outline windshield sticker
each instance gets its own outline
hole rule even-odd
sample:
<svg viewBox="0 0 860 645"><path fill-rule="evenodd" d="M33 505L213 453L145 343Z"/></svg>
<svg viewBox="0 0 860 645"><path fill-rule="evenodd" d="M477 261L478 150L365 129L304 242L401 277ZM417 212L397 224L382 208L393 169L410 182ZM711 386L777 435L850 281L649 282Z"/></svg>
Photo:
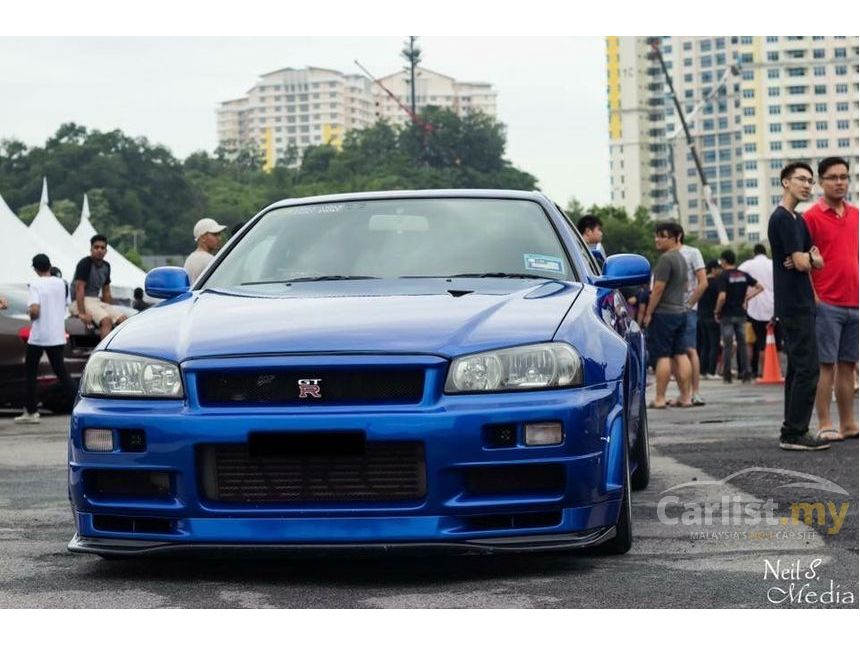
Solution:
<svg viewBox="0 0 860 645"><path fill-rule="evenodd" d="M557 257L534 254L524 254L525 269L532 270L546 271L556 273L564 273L562 258Z"/></svg>

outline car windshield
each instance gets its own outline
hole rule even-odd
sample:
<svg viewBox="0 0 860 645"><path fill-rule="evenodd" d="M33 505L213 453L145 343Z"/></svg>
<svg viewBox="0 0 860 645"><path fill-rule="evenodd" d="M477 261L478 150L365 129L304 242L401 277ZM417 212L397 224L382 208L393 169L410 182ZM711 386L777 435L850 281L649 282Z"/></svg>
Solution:
<svg viewBox="0 0 860 645"><path fill-rule="evenodd" d="M547 215L539 204L530 200L457 198L417 198L337 202L278 208L265 215L224 258L204 284L205 288L253 288L258 285L305 281L354 280L379 278L464 277L503 277L571 279L573 275L567 255Z"/></svg>

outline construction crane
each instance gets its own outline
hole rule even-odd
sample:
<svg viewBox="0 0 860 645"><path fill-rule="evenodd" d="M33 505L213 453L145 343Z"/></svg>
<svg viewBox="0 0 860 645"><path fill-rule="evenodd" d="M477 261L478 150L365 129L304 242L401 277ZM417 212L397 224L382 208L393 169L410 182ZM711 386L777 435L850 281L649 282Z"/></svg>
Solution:
<svg viewBox="0 0 860 645"><path fill-rule="evenodd" d="M717 84L706 97L687 114L685 114L675 92L671 77L664 60L658 43L656 39L651 41L651 47L662 68L669 90L681 124L667 139L667 143L670 147L670 157L672 156L671 149L672 141L684 131L687 145L697 170L704 194L709 213L717 230L718 237L721 245L728 245L730 242L712 190L706 179L688 124L688 119L692 120L719 92L727 84L729 77L740 74L738 66L734 65L727 68ZM676 208L678 207L677 193L673 191ZM674 162L671 171L674 173Z"/></svg>
<svg viewBox="0 0 860 645"><path fill-rule="evenodd" d="M424 131L425 135L433 130L432 125L419 117L416 112L411 109L403 103L387 88L364 67L358 60L354 60L355 64L359 67L366 77L381 88L400 108L408 114L413 123Z"/></svg>

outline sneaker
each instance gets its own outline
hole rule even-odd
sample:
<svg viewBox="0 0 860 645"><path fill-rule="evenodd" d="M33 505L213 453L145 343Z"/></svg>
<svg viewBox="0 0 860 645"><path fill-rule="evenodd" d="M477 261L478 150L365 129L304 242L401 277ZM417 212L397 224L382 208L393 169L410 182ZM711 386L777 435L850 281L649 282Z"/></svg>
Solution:
<svg viewBox="0 0 860 645"><path fill-rule="evenodd" d="M698 393L693 395L692 399L692 403L693 405L698 407L706 405L705 401L701 397Z"/></svg>
<svg viewBox="0 0 860 645"><path fill-rule="evenodd" d="M723 382L726 384L731 384L733 379L731 375L729 375L723 377Z"/></svg>
<svg viewBox="0 0 860 645"><path fill-rule="evenodd" d="M815 437L811 433L807 432L805 434L793 437L786 437L780 438L779 448L786 450L801 450L805 451L814 450L821 450L830 448L830 444L828 441Z"/></svg>
<svg viewBox="0 0 860 645"><path fill-rule="evenodd" d="M19 424L40 424L40 416L39 411L31 414L25 411L22 415L14 418L14 423Z"/></svg>

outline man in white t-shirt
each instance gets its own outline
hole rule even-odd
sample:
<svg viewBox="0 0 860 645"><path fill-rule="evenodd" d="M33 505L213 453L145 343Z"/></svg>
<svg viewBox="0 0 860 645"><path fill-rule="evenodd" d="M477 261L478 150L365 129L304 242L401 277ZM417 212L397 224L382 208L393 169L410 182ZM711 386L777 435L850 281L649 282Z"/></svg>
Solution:
<svg viewBox="0 0 860 645"><path fill-rule="evenodd" d="M219 224L212 218L203 218L196 223L193 230L194 237L197 244L195 251L190 254L184 264L184 268L188 274L192 285L205 270L214 258L214 254L221 242L221 232L227 227Z"/></svg>
<svg viewBox="0 0 860 645"><path fill-rule="evenodd" d="M754 257L742 263L737 269L751 275L758 283L764 287L764 291L758 296L749 300L747 306L747 317L753 328L756 338L753 348L751 363L751 369L753 377L758 376L759 358L766 345L767 326L774 316L773 266L772 261L767 255L765 247L761 244L756 244L754 248Z"/></svg>
<svg viewBox="0 0 860 645"><path fill-rule="evenodd" d="M698 307L698 302L706 290L708 285L704 259L699 249L684 244L684 234L682 230L680 240L682 244L679 249L687 265L687 284L685 296L686 312L686 325L683 343L692 366L692 403L696 406L702 406L706 404L699 393L701 375L700 371L701 365L697 349Z"/></svg>
<svg viewBox="0 0 860 645"><path fill-rule="evenodd" d="M14 419L15 423L35 424L40 422L40 416L37 410L36 392L38 368L43 352L47 353L52 368L70 401L74 396L74 386L65 368L64 359L64 350L66 342L65 319L67 305L69 301L66 284L62 279L51 275L51 262L45 254L37 254L32 261L33 267L39 277L30 284L27 303L31 324L25 361L27 381L26 388L26 409L22 415Z"/></svg>

